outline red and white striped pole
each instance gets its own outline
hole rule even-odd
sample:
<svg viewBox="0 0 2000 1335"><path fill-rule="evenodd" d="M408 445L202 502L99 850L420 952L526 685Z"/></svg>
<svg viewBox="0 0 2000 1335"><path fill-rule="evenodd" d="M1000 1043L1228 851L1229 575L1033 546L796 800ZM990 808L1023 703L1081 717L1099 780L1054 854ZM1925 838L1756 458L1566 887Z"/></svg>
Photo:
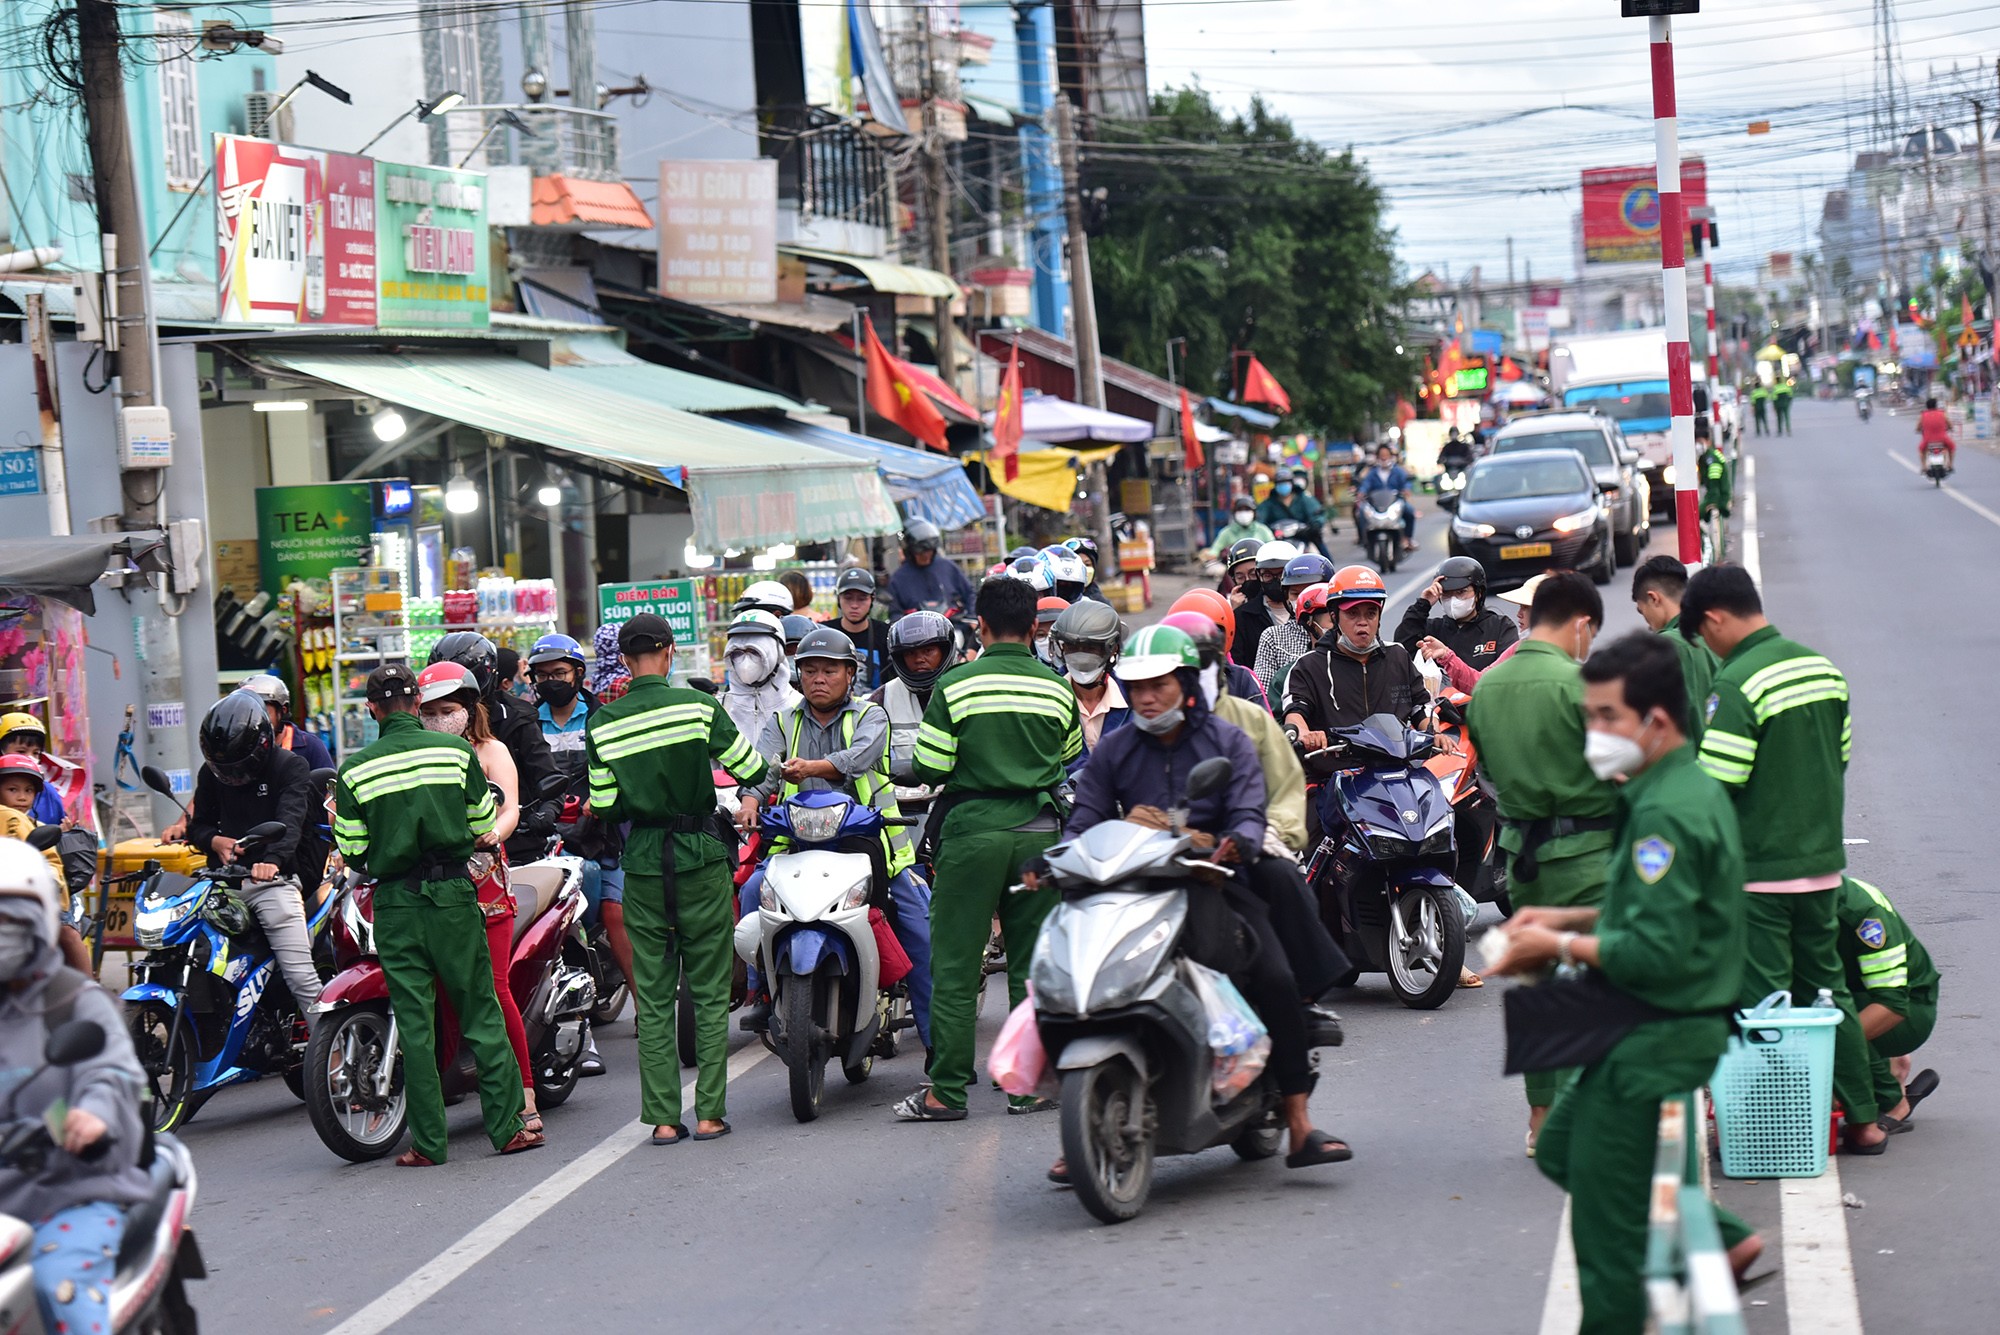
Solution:
<svg viewBox="0 0 2000 1335"><path fill-rule="evenodd" d="M1680 559L1691 568L1700 562L1699 517L1694 440L1689 316L1685 267L1688 232L1681 187L1671 22L1667 16L1657 15L1649 18L1663 291L1670 395L1672 453Z"/></svg>
<svg viewBox="0 0 2000 1335"><path fill-rule="evenodd" d="M1713 266L1711 254L1716 234L1712 223L1713 209L1704 205L1687 211L1691 222L1690 230L1696 256L1703 264L1703 293L1706 334L1706 369L1712 434L1719 445L1721 416L1717 391L1719 387L1719 349L1717 341Z"/></svg>

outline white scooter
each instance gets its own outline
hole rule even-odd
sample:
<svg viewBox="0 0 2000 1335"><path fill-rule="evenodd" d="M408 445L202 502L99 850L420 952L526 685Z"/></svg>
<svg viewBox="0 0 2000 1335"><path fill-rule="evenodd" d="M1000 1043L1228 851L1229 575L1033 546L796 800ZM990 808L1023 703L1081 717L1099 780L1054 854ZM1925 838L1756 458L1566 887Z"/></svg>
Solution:
<svg viewBox="0 0 2000 1335"><path fill-rule="evenodd" d="M1941 488L1943 482L1952 471L1949 461L1949 454L1943 443L1933 442L1924 447L1925 466L1924 475L1931 479L1936 487Z"/></svg>
<svg viewBox="0 0 2000 1335"><path fill-rule="evenodd" d="M1401 556L1405 539L1405 518L1407 501L1397 493L1384 489L1378 489L1367 494L1358 504L1363 543L1371 558L1384 574L1393 573Z"/></svg>

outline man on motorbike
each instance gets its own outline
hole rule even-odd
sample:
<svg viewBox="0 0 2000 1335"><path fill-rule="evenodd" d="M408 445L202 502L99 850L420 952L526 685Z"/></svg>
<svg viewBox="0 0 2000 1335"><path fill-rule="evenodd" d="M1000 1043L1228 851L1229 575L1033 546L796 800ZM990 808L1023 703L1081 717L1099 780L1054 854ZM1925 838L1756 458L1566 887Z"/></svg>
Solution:
<svg viewBox="0 0 2000 1335"><path fill-rule="evenodd" d="M890 627L888 655L895 674L868 698L885 710L889 719L889 768L892 779L907 790L921 785L912 768L918 732L938 678L958 661L957 632L948 619L936 612L920 611L903 616ZM907 792L898 799L911 814L929 807L928 797L913 806Z"/></svg>
<svg viewBox="0 0 2000 1335"><path fill-rule="evenodd" d="M1211 712L1200 683L1200 654L1191 637L1176 627L1156 626L1141 630L1127 643L1116 670L1133 703L1133 726L1111 735L1078 774L1077 792L1063 835L1072 840L1103 821L1124 818L1166 826L1166 813L1187 806L1186 828L1205 837L1215 862L1242 869L1262 857L1265 833L1263 770L1248 735ZM1255 942L1248 965L1229 971L1241 992L1264 1021L1271 1038L1270 1064L1280 1091L1291 1144L1286 1165L1297 1168L1347 1161L1353 1153L1346 1144L1311 1125L1308 1103L1315 1081L1301 991L1267 904L1240 870L1222 886L1223 900ZM1187 778L1197 763L1217 756L1233 762L1235 778L1226 790L1191 804L1186 799ZM1207 916L1190 911L1189 950L1197 959L1214 947L1202 925ZM1066 1181L1061 1162L1050 1176Z"/></svg>
<svg viewBox="0 0 2000 1335"><path fill-rule="evenodd" d="M365 686L369 709L381 728L378 740L346 759L335 785L335 841L346 862L374 876L375 941L399 1032L412 1148L396 1158L398 1166L435 1166L446 1161L448 1131L435 1045L437 996L440 992L458 1017L461 1035L476 1061L482 1116L489 1142L503 1155L543 1146L544 1134L525 1130L523 1084L495 991L485 925L466 866L480 837L493 832L497 805L472 748L463 738L422 728L417 711L417 676L398 663L371 671Z"/></svg>
<svg viewBox="0 0 2000 1335"><path fill-rule="evenodd" d="M283 749L300 753L311 769L334 768L334 760L325 743L315 734L292 724L290 712L292 702L290 690L282 678L271 674L260 674L245 679L239 689L248 691L263 700L269 713L276 744Z"/></svg>
<svg viewBox="0 0 2000 1335"><path fill-rule="evenodd" d="M902 817L888 771L889 719L883 708L853 694L859 666L852 642L836 627L819 627L803 639L796 659L803 699L768 722L757 748L772 767L761 783L740 790L738 824L747 832L755 829L762 804L773 797L781 802L804 791L839 790L894 820ZM888 877L886 915L912 966L906 983L921 1042L929 1049L931 996L930 888L914 869L914 842L908 828L890 827L881 836ZM754 999L738 1025L753 1033L768 1025L772 1001L753 977L749 987ZM756 910L765 877L762 866L746 880L739 894L739 917Z"/></svg>
<svg viewBox="0 0 2000 1335"><path fill-rule="evenodd" d="M1358 723L1379 712L1405 720L1430 697L1407 649L1379 637L1386 592L1376 571L1356 564L1335 572L1329 597L1334 623L1292 668L1280 712L1287 727L1298 730L1300 746L1309 753L1327 748L1332 730ZM1331 772L1334 762L1324 757L1307 762L1307 772L1320 778Z"/></svg>
<svg viewBox="0 0 2000 1335"><path fill-rule="evenodd" d="M1448 472L1461 471L1469 467L1474 459L1474 442L1463 437L1458 427L1454 426L1448 429L1447 440L1439 447L1438 462L1440 469Z"/></svg>
<svg viewBox="0 0 2000 1335"><path fill-rule="evenodd" d="M1281 471L1271 492L1257 509L1256 519L1275 532L1280 524L1293 521L1304 526L1299 541L1325 554L1324 532L1325 512L1320 502L1311 494L1309 473L1302 467Z"/></svg>
<svg viewBox="0 0 2000 1335"><path fill-rule="evenodd" d="M1417 546L1414 537L1416 510L1411 492L1412 480L1403 468L1397 463L1395 447L1385 441L1377 447L1373 464L1356 479L1355 492L1357 498L1365 498L1378 491L1392 492L1403 501L1404 546L1406 551L1414 552ZM1358 544L1367 545L1367 534L1362 526L1360 504L1358 499L1353 512Z"/></svg>
<svg viewBox="0 0 2000 1335"><path fill-rule="evenodd" d="M1295 661L1312 647L1314 636L1299 612L1299 598L1309 587L1327 582L1333 574L1333 564L1322 555L1308 552L1300 555L1286 564L1280 576L1280 596L1290 618L1275 625L1260 638L1254 669L1258 683L1267 699L1277 693L1276 683Z"/></svg>
<svg viewBox="0 0 2000 1335"><path fill-rule="evenodd" d="M311 796L310 767L301 755L277 747L263 700L241 689L213 704L200 726L199 744L206 761L197 775L186 836L190 845L207 855L210 868L237 863L237 841L257 824L277 820L285 831L258 850L248 878L238 883L237 891L262 926L280 970L302 1014L310 1018L323 986L313 962L297 863Z"/></svg>
<svg viewBox="0 0 2000 1335"><path fill-rule="evenodd" d="M1299 548L1288 542L1274 541L1260 545L1255 558L1254 579L1243 584L1244 601L1236 609L1236 632L1230 657L1239 664L1254 670L1259 642L1269 629L1290 619L1283 592L1283 573L1287 565L1301 554Z"/></svg>
<svg viewBox="0 0 2000 1335"><path fill-rule="evenodd" d="M1248 496L1239 496L1231 503L1230 520L1218 529L1208 551L1212 557L1231 553L1238 544L1248 541L1259 544L1273 540L1273 534L1269 526L1259 521L1254 503Z"/></svg>
<svg viewBox="0 0 2000 1335"><path fill-rule="evenodd" d="M54 1144L39 1170L0 1165L0 1212L33 1228L32 1264L43 1329L53 1332L111 1331L111 1283L128 1208L150 1196L149 1176L138 1160L146 1139L139 1099L145 1079L117 1003L87 976L64 966L55 942L58 905L68 899L39 853L20 841L0 841L0 1070L4 1070L9 1112L24 1124L44 1123ZM105 1034L101 1053L72 1065L44 1066L44 1051L50 1032L71 1021L95 1023Z"/></svg>
<svg viewBox="0 0 2000 1335"><path fill-rule="evenodd" d="M1955 471L1956 444L1950 433L1950 422L1948 414L1942 410L1936 397L1929 397L1915 427L1919 436L1918 461L1920 469L1924 466L1926 450L1934 444L1942 444L1947 452L1947 472Z"/></svg>
<svg viewBox="0 0 2000 1335"><path fill-rule="evenodd" d="M1066 540L1062 545L1075 553L1084 562L1086 570L1086 581L1079 595L1079 599L1109 604L1098 583L1099 549L1095 539L1087 536L1078 536Z"/></svg>
<svg viewBox="0 0 2000 1335"><path fill-rule="evenodd" d="M1428 637L1476 672L1484 672L1518 637L1513 618L1486 607L1487 580L1483 565L1474 558L1459 556L1444 561L1436 578L1402 614L1394 639L1413 655Z"/></svg>
<svg viewBox="0 0 2000 1335"><path fill-rule="evenodd" d="M1084 601L1064 611L1055 621L1051 634L1056 670L1063 673L1076 698L1084 733L1084 752L1071 766L1072 771L1086 760L1105 734L1121 728L1129 721L1130 709L1110 670L1119 655L1122 627L1119 617L1108 605Z"/></svg>
<svg viewBox="0 0 2000 1335"><path fill-rule="evenodd" d="M1255 593L1255 565L1257 553L1266 540L1246 536L1219 550L1224 569L1216 584L1216 592L1230 599L1232 606L1241 606L1251 594Z"/></svg>
<svg viewBox="0 0 2000 1335"><path fill-rule="evenodd" d="M800 694L789 684L782 623L774 615L757 609L736 613L726 632L725 687L721 700L724 709L742 736L752 740L762 735L764 725L782 709L797 705Z"/></svg>
<svg viewBox="0 0 2000 1335"><path fill-rule="evenodd" d="M942 535L937 525L927 520L915 520L906 528L902 546L905 560L891 576L889 586L892 615L899 617L916 610L930 610L950 615L972 608L974 593L970 581L954 561L940 555Z"/></svg>
<svg viewBox="0 0 2000 1335"><path fill-rule="evenodd" d="M546 783L559 772L543 732L536 708L504 688L499 677L497 649L488 638L478 632L462 631L445 634L432 649L427 665L452 661L470 670L479 687L494 737L506 747L516 764L521 805L520 821L504 846L509 863L518 866L543 857L562 810L561 797L543 798Z"/></svg>
<svg viewBox="0 0 2000 1335"><path fill-rule="evenodd" d="M1633 573L1632 594L1635 608L1652 631L1663 636L1677 649L1690 712L1685 730L1688 740L1698 743L1705 723L1705 705L1719 661L1701 640L1684 637L1679 631L1680 607L1689 576L1685 566L1676 558L1661 553L1644 560Z"/></svg>
<svg viewBox="0 0 2000 1335"><path fill-rule="evenodd" d="M876 586L874 576L867 570L857 566L842 571L836 582L837 626L855 646L861 666L857 688L863 691L873 691L892 675L894 670L888 655L889 624L874 617Z"/></svg>

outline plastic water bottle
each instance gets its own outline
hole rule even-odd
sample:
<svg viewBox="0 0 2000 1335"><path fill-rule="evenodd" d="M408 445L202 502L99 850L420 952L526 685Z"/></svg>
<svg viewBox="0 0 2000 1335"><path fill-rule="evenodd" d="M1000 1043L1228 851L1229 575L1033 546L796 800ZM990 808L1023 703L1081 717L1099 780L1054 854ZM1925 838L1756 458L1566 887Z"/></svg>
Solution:
<svg viewBox="0 0 2000 1335"><path fill-rule="evenodd" d="M1824 987L1819 990L1816 998L1812 1004L1812 1009L1834 1009L1836 1005L1830 989Z"/></svg>

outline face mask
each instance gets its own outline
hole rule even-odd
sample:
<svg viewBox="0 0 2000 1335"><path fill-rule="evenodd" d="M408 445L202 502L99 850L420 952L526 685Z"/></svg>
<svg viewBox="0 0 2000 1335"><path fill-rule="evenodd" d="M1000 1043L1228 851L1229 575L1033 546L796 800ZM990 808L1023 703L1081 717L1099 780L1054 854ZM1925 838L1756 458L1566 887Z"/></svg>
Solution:
<svg viewBox="0 0 2000 1335"><path fill-rule="evenodd" d="M1472 615L1477 601L1473 595L1468 594L1461 596L1443 599L1443 607L1448 617L1455 620L1464 620Z"/></svg>
<svg viewBox="0 0 2000 1335"><path fill-rule="evenodd" d="M1235 511L1233 517L1236 525L1246 527L1254 521L1254 511L1246 510Z"/></svg>
<svg viewBox="0 0 2000 1335"><path fill-rule="evenodd" d="M1065 652L1064 659L1071 680L1086 687L1095 685L1102 680L1108 666L1107 655L1085 651Z"/></svg>
<svg viewBox="0 0 2000 1335"><path fill-rule="evenodd" d="M1044 634L1036 638L1034 642L1034 652L1036 657L1045 664L1053 663L1051 640L1050 635Z"/></svg>
<svg viewBox="0 0 2000 1335"><path fill-rule="evenodd" d="M34 926L18 918L0 918L0 982L12 982L21 976L39 952L41 939Z"/></svg>
<svg viewBox="0 0 2000 1335"><path fill-rule="evenodd" d="M1150 719L1134 711L1131 716L1132 724L1149 735L1162 736L1172 732L1183 723L1185 716L1184 707L1176 707Z"/></svg>
<svg viewBox="0 0 2000 1335"><path fill-rule="evenodd" d="M422 716L422 724L425 729L457 736L464 736L469 722L469 714L464 708L458 708Z"/></svg>
<svg viewBox="0 0 2000 1335"><path fill-rule="evenodd" d="M575 700L579 693L579 687L574 683L550 680L537 683L535 689L537 697L543 702L558 708L567 706Z"/></svg>
<svg viewBox="0 0 2000 1335"><path fill-rule="evenodd" d="M1200 670L1199 678L1205 700L1212 709L1221 691L1221 666L1217 663L1211 663Z"/></svg>
<svg viewBox="0 0 2000 1335"><path fill-rule="evenodd" d="M782 661L782 655L778 646L761 643L744 643L730 649L726 655L728 666L738 682L746 686L761 685L775 674Z"/></svg>
<svg viewBox="0 0 2000 1335"><path fill-rule="evenodd" d="M1373 641L1365 648L1355 645L1343 631L1338 637L1337 642L1341 650L1358 657L1365 657L1373 654L1382 645L1379 640Z"/></svg>
<svg viewBox="0 0 2000 1335"><path fill-rule="evenodd" d="M1276 492L1281 496L1289 496L1293 489L1292 483L1287 482L1276 484Z"/></svg>
<svg viewBox="0 0 2000 1335"><path fill-rule="evenodd" d="M1579 623L1574 634L1571 655L1576 662L1582 663L1588 656L1592 641L1594 637L1594 632L1586 632L1583 627L1584 623Z"/></svg>
<svg viewBox="0 0 2000 1335"><path fill-rule="evenodd" d="M1646 750L1638 741L1618 734L1595 730L1586 733L1585 759L1592 771L1600 780L1607 781L1627 777L1643 768L1648 761Z"/></svg>

